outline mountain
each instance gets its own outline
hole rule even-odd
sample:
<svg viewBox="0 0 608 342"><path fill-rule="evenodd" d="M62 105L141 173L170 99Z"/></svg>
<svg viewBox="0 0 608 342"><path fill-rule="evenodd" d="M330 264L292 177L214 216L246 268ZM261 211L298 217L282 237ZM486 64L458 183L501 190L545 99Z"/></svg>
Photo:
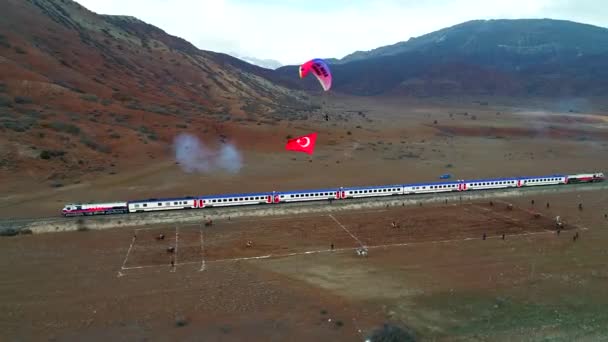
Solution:
<svg viewBox="0 0 608 342"><path fill-rule="evenodd" d="M216 138L224 133L218 127L280 121L297 115L309 106L302 94L274 84L262 77L269 70L256 67L226 55L198 49L188 42L133 17L99 15L70 0L4 0L0 20L0 171L11 172L24 169L49 173L95 172L126 159L148 155L156 155L170 144L179 131L189 130L206 133L207 138Z"/></svg>
<svg viewBox="0 0 608 342"><path fill-rule="evenodd" d="M545 19L526 19L522 20L474 20L391 45L364 52L359 51L332 62L331 66L334 77L334 90L357 95L393 94L423 96L464 95L559 96L568 95L605 95L608 90L608 29L569 21ZM298 71L296 65L277 69L276 80L294 88L294 84L286 81L286 76ZM305 89L315 89L314 81L296 85Z"/></svg>
<svg viewBox="0 0 608 342"><path fill-rule="evenodd" d="M247 62L248 63L262 67L268 69L274 70L282 66L283 66L280 62L272 59L259 59L254 57L242 56L239 55L234 53L230 53L230 55Z"/></svg>

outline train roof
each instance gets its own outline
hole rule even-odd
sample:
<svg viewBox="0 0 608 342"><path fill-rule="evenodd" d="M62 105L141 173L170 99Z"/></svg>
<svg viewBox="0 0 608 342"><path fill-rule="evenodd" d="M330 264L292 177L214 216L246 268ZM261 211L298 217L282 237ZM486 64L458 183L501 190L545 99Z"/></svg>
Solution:
<svg viewBox="0 0 608 342"><path fill-rule="evenodd" d="M308 193L327 192L333 192L338 191L339 188L326 188L322 189L316 189L302 190L286 191L276 192L279 194L297 194Z"/></svg>
<svg viewBox="0 0 608 342"><path fill-rule="evenodd" d="M225 198L241 197L262 196L267 196L272 195L272 192L263 192L261 193L239 193L235 194L219 195L210 195L200 196L196 198L204 199Z"/></svg>
<svg viewBox="0 0 608 342"><path fill-rule="evenodd" d="M442 182L422 183L415 183L403 184L402 186L406 187L419 186L423 186L442 185L450 185L462 183L461 181L453 180L455 181Z"/></svg>
<svg viewBox="0 0 608 342"><path fill-rule="evenodd" d="M390 185L369 186L359 186L343 187L344 190L350 190L369 189L387 188L402 187L403 187L403 184L392 184Z"/></svg>
<svg viewBox="0 0 608 342"><path fill-rule="evenodd" d="M267 196L273 194L268 192L263 193L243 193L223 195L213 195L197 196L193 196L174 198L154 198L150 199L142 200L129 201L129 203L143 203L154 202L177 201L191 200L202 199L226 198L240 197L263 196Z"/></svg>
<svg viewBox="0 0 608 342"><path fill-rule="evenodd" d="M153 198L141 200L133 200L127 202L129 203L142 203L155 202L174 201L178 201L189 200L197 198L198 197L187 196L189 197L169 198Z"/></svg>

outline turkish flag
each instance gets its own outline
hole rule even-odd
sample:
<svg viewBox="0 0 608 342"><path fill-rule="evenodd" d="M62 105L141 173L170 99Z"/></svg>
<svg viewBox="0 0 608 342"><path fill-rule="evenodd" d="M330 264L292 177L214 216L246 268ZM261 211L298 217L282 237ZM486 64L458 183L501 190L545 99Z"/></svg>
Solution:
<svg viewBox="0 0 608 342"><path fill-rule="evenodd" d="M287 140L286 150L302 152L312 155L314 150L315 143L317 136L317 132Z"/></svg>

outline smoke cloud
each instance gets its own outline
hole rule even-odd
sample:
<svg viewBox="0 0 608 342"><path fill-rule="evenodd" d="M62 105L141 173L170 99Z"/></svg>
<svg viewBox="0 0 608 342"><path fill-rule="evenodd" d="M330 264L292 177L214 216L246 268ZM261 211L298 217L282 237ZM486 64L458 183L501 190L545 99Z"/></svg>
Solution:
<svg viewBox="0 0 608 342"><path fill-rule="evenodd" d="M236 147L229 143L224 144L217 150L213 150L206 146L196 136L188 134L180 134L175 139L174 145L175 151L175 156L176 160L184 171L189 173L198 172L208 173L216 171L224 171L233 174L239 172L242 167L242 159L241 155Z"/></svg>

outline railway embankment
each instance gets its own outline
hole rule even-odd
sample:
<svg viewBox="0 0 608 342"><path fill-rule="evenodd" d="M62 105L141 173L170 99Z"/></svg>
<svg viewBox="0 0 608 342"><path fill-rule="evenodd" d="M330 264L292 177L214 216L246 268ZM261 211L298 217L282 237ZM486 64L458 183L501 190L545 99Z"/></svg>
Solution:
<svg viewBox="0 0 608 342"><path fill-rule="evenodd" d="M388 206L405 206L437 204L455 204L463 202L525 196L547 193L569 193L583 191L600 191L608 189L608 182L603 183L549 186L512 189L457 192L434 194L410 195L327 201L313 201L302 203L285 203L273 205L264 205L212 208L112 215L104 215L73 217L59 217L9 220L0 220L0 235L15 235L21 233L43 233L84 230L120 228L159 224L190 224L202 223L209 219L214 220L248 217L252 219L273 216L288 216L320 214L328 214L336 211L377 209Z"/></svg>

